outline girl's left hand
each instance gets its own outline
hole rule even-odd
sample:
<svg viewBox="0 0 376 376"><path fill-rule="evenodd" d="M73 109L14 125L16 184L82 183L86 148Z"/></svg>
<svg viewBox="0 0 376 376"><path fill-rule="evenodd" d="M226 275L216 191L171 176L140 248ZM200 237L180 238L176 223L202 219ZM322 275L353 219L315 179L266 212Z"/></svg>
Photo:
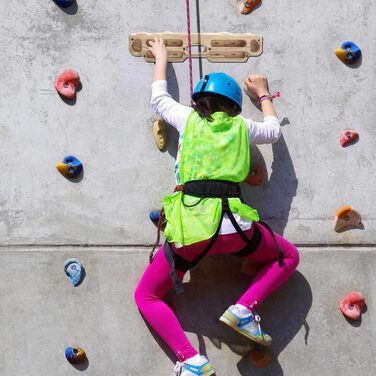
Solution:
<svg viewBox="0 0 376 376"><path fill-rule="evenodd" d="M155 37L154 41L149 41L150 46L148 46L149 51L152 52L153 56L155 57L156 61L164 62L167 63L168 59L168 55L167 51L163 38L159 37Z"/></svg>

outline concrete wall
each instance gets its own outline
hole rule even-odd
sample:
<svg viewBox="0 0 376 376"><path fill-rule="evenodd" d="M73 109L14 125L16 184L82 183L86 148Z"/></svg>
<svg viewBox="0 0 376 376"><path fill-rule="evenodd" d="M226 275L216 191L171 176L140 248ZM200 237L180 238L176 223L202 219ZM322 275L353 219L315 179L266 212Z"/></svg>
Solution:
<svg viewBox="0 0 376 376"><path fill-rule="evenodd" d="M163 154L155 147L151 132L154 117L149 108L150 86L154 66L128 53L128 33L140 31L186 31L185 2L159 2L78 0L78 4L63 12L51 0L3 3L0 30L0 142L1 173L0 186L0 376L74 375L81 371L94 376L116 375L169 374L174 359L162 343L164 354L136 310L132 295L137 281L146 265L148 249L142 247L154 241L155 229L148 219L149 211L160 206L162 196L174 186L173 166L178 135L171 129L168 150ZM202 72L225 71L240 80L249 72L260 72L269 75L271 90L281 90L282 98L275 102L283 125L283 136L277 144L253 148L254 159L267 165L270 181L260 188L244 187L246 198L274 228L296 243L303 244L301 264L292 279L263 305L261 312L265 330L273 336L272 365L260 371L250 365L249 356L253 344L218 324L220 313L248 286L249 280L239 273L239 261L220 258L206 261L193 271L184 296L178 300L172 293L169 297L189 337L214 363L218 375L345 375L373 376L375 365L374 284L376 224L374 192L375 128L374 74L376 9L368 2L266 0L251 16L239 16L235 1L191 0L192 29L204 32L255 32L264 35L264 54L243 64L212 64L206 61L194 61L194 80L198 81ZM338 309L339 300L350 290L360 290L366 295L368 310L363 316L363 322L352 325L345 320ZM82 88L74 104L64 103L53 87L55 77L66 68L75 68L81 74ZM336 209L350 203L362 213L365 229L336 234L332 229ZM169 87L175 99L189 104L188 63L169 65ZM354 69L344 66L334 55L334 49L347 38L359 44L363 52L362 64ZM75 154L84 164L84 177L78 184L67 181L55 169L56 163L68 154ZM88 274L82 285L74 290L63 271L63 261L69 257L80 257ZM64 360L64 348L69 345L82 346L88 351L89 363L75 369ZM344 150L339 145L339 131L352 127L360 133L360 142ZM244 114L258 120L262 115L246 101ZM193 301L200 309L196 316L188 315L186 308ZM338 247L307 247L327 243ZM89 243L93 248L72 247ZM201 301L193 292L201 290Z"/></svg>
<svg viewBox="0 0 376 376"><path fill-rule="evenodd" d="M3 16L0 31L0 73L3 91L0 100L0 125L2 176L0 183L0 244L145 244L153 241L154 231L148 220L149 210L160 206L162 196L174 187L172 168L176 151L176 135L172 132L168 152L160 153L155 146L151 133L153 115L148 107L153 66L129 54L127 36L132 31L185 31L185 5L169 1L141 5L138 1L81 1L66 14L51 1L30 0L26 3L12 3L2 7ZM240 16L234 1L191 1L192 29L197 30L196 9L199 9L199 23L201 31L255 32L264 35L264 54L243 64L213 64L202 60L202 72L224 70L240 80L249 72L262 72L270 76L271 90L281 90L282 98L276 102L280 118L284 119L283 137L277 144L260 147L257 159L264 159L269 171L269 182L260 188L245 188L247 198L276 229L284 232L293 241L306 244L339 243L373 243L376 236L373 162L376 158L373 143L375 132L374 122L375 104L371 97L374 84L373 64L376 52L374 45L376 11L369 1L348 2L328 1L304 2L283 0L276 2L265 1L251 16ZM63 69L75 68L82 77L82 88L74 105L67 105L57 94L53 86L54 79ZM363 214L365 229L338 235L332 231L334 214L343 204L351 204ZM71 152L84 162L85 176L80 183L74 184L62 178L55 168L55 163ZM169 70L169 84L174 97L189 104L188 63L172 65ZM363 49L363 62L357 70L346 67L334 55L334 49L347 38L355 41ZM338 143L339 131L351 127L360 132L360 143L343 150ZM246 101L244 114L260 120L261 114ZM194 62L194 81L200 78L200 63Z"/></svg>
<svg viewBox="0 0 376 376"><path fill-rule="evenodd" d="M81 346L87 351L88 363L76 368L84 374L96 376L125 375L129 376L152 375L170 375L175 359L161 341L157 342L141 317L133 301L134 287L146 264L148 250L131 248L125 252L121 249L101 249L83 250L67 247L65 249L37 248L33 251L23 248L0 252L1 339L0 350L0 374L4 376L77 375L78 371L65 361L64 350L66 346ZM265 369L255 368L248 359L253 343L218 321L219 316L244 290L251 280L240 274L240 260L230 256L209 258L192 271L190 281L185 287L185 292L181 297L172 292L167 299L174 307L183 327L192 343L213 362L218 376L264 376L339 375L372 376L376 367L375 332L375 293L374 252L359 248L341 252L341 256L327 249L302 249L302 261L298 272L277 292L270 297L260 310L264 330L272 336L274 341L271 349L272 363ZM349 324L338 309L339 302L350 289L356 289L366 292L368 309L361 323ZM72 256L81 258L86 271L86 277L81 286L73 289L62 268L65 259Z"/></svg>

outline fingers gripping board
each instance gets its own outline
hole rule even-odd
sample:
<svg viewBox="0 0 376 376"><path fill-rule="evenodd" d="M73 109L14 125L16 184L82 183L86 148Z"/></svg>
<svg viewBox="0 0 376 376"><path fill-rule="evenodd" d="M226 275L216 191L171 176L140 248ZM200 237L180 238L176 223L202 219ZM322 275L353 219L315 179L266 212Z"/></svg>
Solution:
<svg viewBox="0 0 376 376"><path fill-rule="evenodd" d="M232 33L223 32L219 33L193 33L191 36L191 50L193 58L205 58L211 62L246 62L249 57L259 56L262 52L262 47L263 40L261 35L249 33ZM154 40L155 37L162 37L168 50L168 62L183 62L189 57L188 48L188 35L185 33L174 33L170 32L156 33L149 33L141 32L139 33L133 33L129 35L129 51L133 56L142 57L148 62L155 62L154 55L148 50L149 42Z"/></svg>

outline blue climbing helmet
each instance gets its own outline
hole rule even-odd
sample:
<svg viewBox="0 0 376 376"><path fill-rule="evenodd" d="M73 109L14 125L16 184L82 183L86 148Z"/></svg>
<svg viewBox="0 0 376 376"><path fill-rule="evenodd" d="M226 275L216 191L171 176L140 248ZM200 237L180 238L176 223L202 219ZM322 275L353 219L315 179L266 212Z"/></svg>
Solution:
<svg viewBox="0 0 376 376"><path fill-rule="evenodd" d="M198 100L203 93L211 93L220 95L225 97L233 101L238 107L238 113L240 113L242 109L242 92L241 88L237 82L233 78L228 75L224 73L218 72L214 73L210 73L204 76L204 78L200 80L195 89L192 95L193 102L194 101Z"/></svg>

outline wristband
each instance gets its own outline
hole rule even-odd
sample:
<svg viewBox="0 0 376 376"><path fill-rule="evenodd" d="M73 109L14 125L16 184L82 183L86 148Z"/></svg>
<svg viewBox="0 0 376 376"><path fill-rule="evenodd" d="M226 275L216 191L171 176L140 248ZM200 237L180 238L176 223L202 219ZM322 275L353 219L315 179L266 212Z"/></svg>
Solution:
<svg viewBox="0 0 376 376"><path fill-rule="evenodd" d="M261 106L261 103L265 100L270 100L272 103L274 98L277 98L281 96L280 92L277 92L272 95L268 94L270 95L264 95L258 98L259 103Z"/></svg>

